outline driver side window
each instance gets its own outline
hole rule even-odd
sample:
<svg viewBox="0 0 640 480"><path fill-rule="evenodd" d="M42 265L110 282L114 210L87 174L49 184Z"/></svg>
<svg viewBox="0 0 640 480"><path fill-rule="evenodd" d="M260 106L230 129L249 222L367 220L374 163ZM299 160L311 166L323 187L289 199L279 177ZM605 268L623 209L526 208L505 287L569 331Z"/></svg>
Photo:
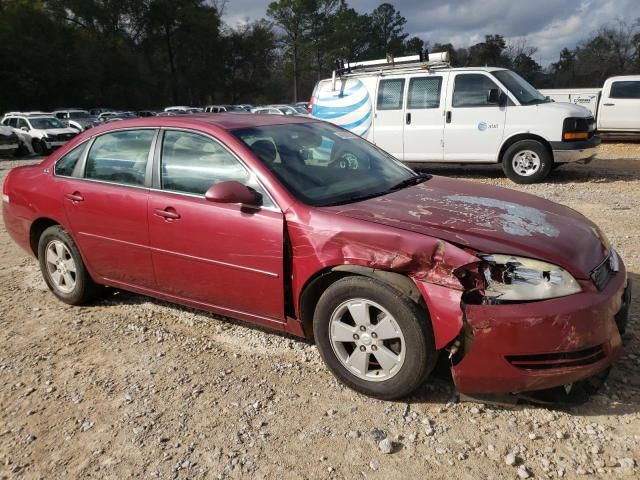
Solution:
<svg viewBox="0 0 640 480"><path fill-rule="evenodd" d="M486 76L481 74L456 74L452 102L452 107L482 107L497 106L498 102L491 102L489 98L489 92L493 89L498 89L498 86L490 79Z"/></svg>
<svg viewBox="0 0 640 480"><path fill-rule="evenodd" d="M262 195L262 206L273 206L272 202L258 183L256 178L221 144L209 137L195 133L182 131L166 131L162 143L161 170L160 174L161 186L163 190L204 196L207 190L214 184L226 181L236 181L253 189Z"/></svg>

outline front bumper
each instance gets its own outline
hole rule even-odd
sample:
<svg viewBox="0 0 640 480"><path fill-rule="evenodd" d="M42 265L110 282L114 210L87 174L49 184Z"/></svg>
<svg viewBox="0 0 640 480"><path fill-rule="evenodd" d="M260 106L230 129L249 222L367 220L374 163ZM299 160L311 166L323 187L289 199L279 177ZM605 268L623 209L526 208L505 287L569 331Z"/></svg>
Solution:
<svg viewBox="0 0 640 480"><path fill-rule="evenodd" d="M466 305L465 310L466 330L462 358L451 368L457 390L464 394L513 393L546 389L576 382L593 376L608 368L622 353L622 343L618 324L625 324L630 300L630 285L627 280L625 271L623 267L602 291L587 291L571 296L544 301L515 304L491 305Z"/></svg>
<svg viewBox="0 0 640 480"><path fill-rule="evenodd" d="M581 141L571 141L549 142L552 150L555 163L564 163L582 161L590 161L597 153L598 147L601 143L601 138L597 134L587 140Z"/></svg>
<svg viewBox="0 0 640 480"><path fill-rule="evenodd" d="M3 152L16 150L20 147L18 143L0 143L0 152Z"/></svg>

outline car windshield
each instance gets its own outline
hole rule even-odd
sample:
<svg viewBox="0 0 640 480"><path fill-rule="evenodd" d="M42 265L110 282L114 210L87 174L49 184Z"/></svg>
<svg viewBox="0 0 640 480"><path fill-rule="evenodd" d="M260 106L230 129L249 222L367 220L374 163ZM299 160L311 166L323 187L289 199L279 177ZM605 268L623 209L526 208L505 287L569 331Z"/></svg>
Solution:
<svg viewBox="0 0 640 480"><path fill-rule="evenodd" d="M522 105L530 105L547 102L547 98L521 76L510 70L500 70L491 72L502 84L506 86Z"/></svg>
<svg viewBox="0 0 640 480"><path fill-rule="evenodd" d="M89 113L85 111L73 111L69 112L69 118L74 119L85 119L90 117Z"/></svg>
<svg viewBox="0 0 640 480"><path fill-rule="evenodd" d="M378 196L424 181L428 177L417 174L391 156L355 134L328 124L319 122L262 126L232 130L233 134L248 146L294 196L308 205L321 206L345 204Z"/></svg>
<svg viewBox="0 0 640 480"><path fill-rule="evenodd" d="M56 118L52 117L39 117L34 118L30 118L29 121L32 127L36 129L47 129L66 128L65 125Z"/></svg>

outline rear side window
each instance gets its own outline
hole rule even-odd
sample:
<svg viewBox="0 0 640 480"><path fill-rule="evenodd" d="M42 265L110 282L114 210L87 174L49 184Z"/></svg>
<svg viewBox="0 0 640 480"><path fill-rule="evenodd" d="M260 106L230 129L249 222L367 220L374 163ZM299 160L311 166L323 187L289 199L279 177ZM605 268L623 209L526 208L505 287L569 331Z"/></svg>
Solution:
<svg viewBox="0 0 640 480"><path fill-rule="evenodd" d="M55 175L60 176L71 176L73 171L75 167L82 155L86 146L86 143L75 148L57 161L54 169Z"/></svg>
<svg viewBox="0 0 640 480"><path fill-rule="evenodd" d="M438 108L440 105L440 94L442 79L442 77L425 77L421 78L412 78L409 83L408 100L408 108L413 109L421 109Z"/></svg>
<svg viewBox="0 0 640 480"><path fill-rule="evenodd" d="M378 92L377 105L378 110L393 110L402 109L405 79L388 79L380 81Z"/></svg>
<svg viewBox="0 0 640 480"><path fill-rule="evenodd" d="M140 186L144 185L147 162L151 145L155 134L155 130L125 130L106 134L97 138L93 144L87 157L85 172L85 178L129 185Z"/></svg>
<svg viewBox="0 0 640 480"><path fill-rule="evenodd" d="M490 90L499 88L491 79L486 76L481 74L460 74L455 77L455 81L452 102L453 107L477 107L494 106L498 103L490 103L488 100Z"/></svg>
<svg viewBox="0 0 640 480"><path fill-rule="evenodd" d="M610 98L633 99L640 99L640 81L617 81L612 83L611 89Z"/></svg>

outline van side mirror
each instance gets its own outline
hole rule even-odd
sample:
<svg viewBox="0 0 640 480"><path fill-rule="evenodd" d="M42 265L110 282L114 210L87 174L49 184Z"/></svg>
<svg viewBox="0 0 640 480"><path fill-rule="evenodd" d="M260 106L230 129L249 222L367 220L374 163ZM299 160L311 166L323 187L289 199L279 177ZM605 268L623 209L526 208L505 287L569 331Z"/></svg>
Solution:
<svg viewBox="0 0 640 480"><path fill-rule="evenodd" d="M487 98L487 103L490 104L497 104L499 103L500 91L499 89L491 89L488 91Z"/></svg>
<svg viewBox="0 0 640 480"><path fill-rule="evenodd" d="M237 181L225 181L212 185L205 194L205 199L212 202L219 203L237 203L249 206L260 206L262 202L261 195L248 187Z"/></svg>
<svg viewBox="0 0 640 480"><path fill-rule="evenodd" d="M501 91L499 97L498 103L499 107L506 107L508 104L508 97L506 93Z"/></svg>

